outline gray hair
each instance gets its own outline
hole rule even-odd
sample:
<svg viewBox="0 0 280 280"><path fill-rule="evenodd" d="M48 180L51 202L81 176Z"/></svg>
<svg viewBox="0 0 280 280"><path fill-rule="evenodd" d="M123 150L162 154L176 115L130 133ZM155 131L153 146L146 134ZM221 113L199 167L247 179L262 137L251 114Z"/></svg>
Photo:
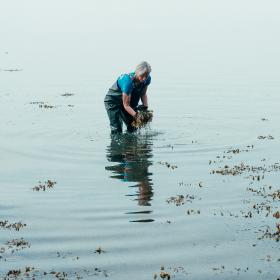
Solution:
<svg viewBox="0 0 280 280"><path fill-rule="evenodd" d="M140 75L147 74L149 75L152 69L151 68L150 64L148 62L144 61L140 63L139 63L136 68L135 71L136 74Z"/></svg>

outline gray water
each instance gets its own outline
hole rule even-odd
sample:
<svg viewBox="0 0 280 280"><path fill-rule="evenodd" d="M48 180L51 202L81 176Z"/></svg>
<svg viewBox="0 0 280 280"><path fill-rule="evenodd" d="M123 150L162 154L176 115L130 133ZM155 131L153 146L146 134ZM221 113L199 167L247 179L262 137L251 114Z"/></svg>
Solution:
<svg viewBox="0 0 280 280"><path fill-rule="evenodd" d="M269 166L279 162L279 90L280 41L278 34L280 5L275 1L178 1L81 1L31 1L3 1L0 13L1 44L0 49L0 142L0 221L7 220L11 223L22 221L26 226L18 231L0 228L0 246L6 249L0 256L0 274L1 280L9 270L33 266L36 279L53 279L51 271L68 273L67 279L152 279L164 269L174 279L277 279L279 275L279 243L273 238L260 238L267 227L273 231L278 220L271 215L279 208L279 199L272 200L248 191L249 187L279 189L279 169L264 173L265 177L259 181L251 181L249 172L235 176L210 173L221 167L243 163L252 166ZM133 71L136 64L144 59L152 64L152 83L148 91L150 108L154 110L154 119L150 126L135 134L126 133L112 139L103 102L107 89L121 73ZM13 252L7 246L7 241L20 238L29 242L30 247ZM273 211L266 217L265 209L256 214L252 205L268 201ZM47 180L56 181L55 188L37 192L32 188ZM177 206L168 200L178 195L191 198L184 204ZM226 151L239 148L242 152L235 155ZM243 215L249 211L254 212L251 219ZM275 139L258 139L270 135ZM49 105L55 107L45 108L39 105ZM100 254L96 251L99 247L103 250ZM74 95L63 96L66 92Z"/></svg>

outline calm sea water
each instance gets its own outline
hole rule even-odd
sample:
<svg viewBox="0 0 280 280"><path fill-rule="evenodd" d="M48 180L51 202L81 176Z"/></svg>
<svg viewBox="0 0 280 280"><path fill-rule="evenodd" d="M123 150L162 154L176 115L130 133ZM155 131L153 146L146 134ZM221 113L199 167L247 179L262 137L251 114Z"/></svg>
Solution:
<svg viewBox="0 0 280 280"><path fill-rule="evenodd" d="M255 182L248 171L234 177L210 173L226 165L270 166L279 162L279 90L279 38L275 36L279 22L276 11L279 6L273 0L269 4L238 1L232 4L215 1L199 3L179 1L169 3L162 1L131 3L127 1L83 2L48 2L41 6L35 1L20 2L12 0L1 12L0 85L0 179L0 220L12 223L21 221L27 225L18 231L0 228L0 254L0 273L2 278L10 270L32 266L37 279L53 279L51 271L68 273L67 279L154 279L156 273L159 280L161 271L166 271L174 279L277 279L279 275L279 245L275 238L261 238L267 226L273 231L278 220L271 215L279 208L279 200L258 195L246 188L264 188L279 189L279 170L275 168L264 173L264 179ZM154 119L150 126L135 134L126 134L111 138L103 100L108 88L121 73L132 71L137 63L144 59L153 64L152 83L148 91L150 107L154 112ZM55 181L55 188L37 192L32 188L48 180ZM31 247L21 249L21 246L9 248L8 241L24 238ZM265 209L256 214L253 204L263 204L268 200L272 210L267 217ZM176 206L173 198L181 195L183 205ZM252 218L245 217L250 210L253 214ZM228 152L239 148L241 153ZM258 139L260 135L268 138Z"/></svg>

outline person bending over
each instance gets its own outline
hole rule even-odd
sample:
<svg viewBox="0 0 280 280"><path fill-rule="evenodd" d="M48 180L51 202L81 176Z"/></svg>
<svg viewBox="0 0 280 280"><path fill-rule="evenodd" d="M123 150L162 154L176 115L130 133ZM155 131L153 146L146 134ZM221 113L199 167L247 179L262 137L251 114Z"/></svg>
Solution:
<svg viewBox="0 0 280 280"><path fill-rule="evenodd" d="M135 72L128 73L126 74L122 74L117 80L110 88L107 93L104 100L106 110L110 121L111 133L113 134L122 132L122 127L123 121L127 127L127 131L132 132L136 130L132 125L133 120L136 115L138 110L147 110L148 106L147 89L151 81L151 68L150 64L145 61L136 66ZM140 99L143 104L138 106Z"/></svg>

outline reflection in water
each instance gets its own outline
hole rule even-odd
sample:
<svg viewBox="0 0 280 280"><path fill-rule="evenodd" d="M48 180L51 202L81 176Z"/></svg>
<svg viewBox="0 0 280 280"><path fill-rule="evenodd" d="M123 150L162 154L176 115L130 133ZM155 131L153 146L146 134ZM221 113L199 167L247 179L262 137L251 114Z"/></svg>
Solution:
<svg viewBox="0 0 280 280"><path fill-rule="evenodd" d="M137 183L129 186L136 189L136 193L132 195L136 197L135 199L138 203L139 206L150 206L153 194L151 175L153 174L147 170L152 164L151 157L152 159L152 144L151 137L147 134L143 135L139 134L120 134L111 136L111 145L107 149L107 157L108 161L114 163L113 165L109 165L104 169L111 171L110 177L126 182L132 182ZM140 211L138 212L130 212L126 214L148 214L152 211ZM137 220L143 222L150 222L154 220L149 219L145 220Z"/></svg>

